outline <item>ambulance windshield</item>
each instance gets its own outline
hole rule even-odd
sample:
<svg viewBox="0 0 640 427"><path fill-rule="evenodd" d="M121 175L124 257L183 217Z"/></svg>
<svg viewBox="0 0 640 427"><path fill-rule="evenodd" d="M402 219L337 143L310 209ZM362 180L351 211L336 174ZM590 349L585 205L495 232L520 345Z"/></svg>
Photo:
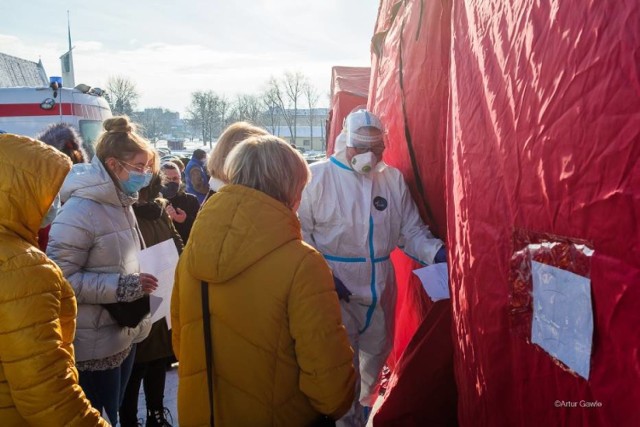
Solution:
<svg viewBox="0 0 640 427"><path fill-rule="evenodd" d="M91 159L95 155L95 143L102 130L102 121L96 120L80 120L79 123L80 132L84 142L84 147L88 154Z"/></svg>

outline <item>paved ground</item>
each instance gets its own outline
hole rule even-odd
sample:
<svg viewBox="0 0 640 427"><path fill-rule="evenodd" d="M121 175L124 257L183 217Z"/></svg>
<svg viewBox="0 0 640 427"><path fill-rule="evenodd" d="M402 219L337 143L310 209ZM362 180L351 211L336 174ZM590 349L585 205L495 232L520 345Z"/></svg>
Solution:
<svg viewBox="0 0 640 427"><path fill-rule="evenodd" d="M178 371L177 367L175 367L168 371L165 386L165 395L164 404L170 411L173 417L173 426L178 427L177 406ZM143 427L146 419L146 408L143 390L141 386L139 397L138 412L138 418L143 419ZM382 398L378 398L374 407L372 414L378 409L383 400ZM371 416L367 425L369 427L372 425L373 416Z"/></svg>

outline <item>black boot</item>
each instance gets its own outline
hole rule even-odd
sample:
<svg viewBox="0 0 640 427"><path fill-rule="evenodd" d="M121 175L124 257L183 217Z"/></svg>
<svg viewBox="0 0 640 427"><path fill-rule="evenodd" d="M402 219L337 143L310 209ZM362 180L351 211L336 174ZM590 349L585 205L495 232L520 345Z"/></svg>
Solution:
<svg viewBox="0 0 640 427"><path fill-rule="evenodd" d="M123 412L121 407L120 416L120 427L142 427L143 425L143 420L140 418L135 418L136 413L132 414L128 414L124 413Z"/></svg>
<svg viewBox="0 0 640 427"><path fill-rule="evenodd" d="M147 409L147 416L146 423L145 427L172 427L173 420L170 412L167 407L162 409ZM171 421L171 424L167 419L168 417Z"/></svg>
<svg viewBox="0 0 640 427"><path fill-rule="evenodd" d="M121 427L143 427L143 420L142 418L138 418L135 422L132 423L128 421L122 421L121 419L120 426Z"/></svg>

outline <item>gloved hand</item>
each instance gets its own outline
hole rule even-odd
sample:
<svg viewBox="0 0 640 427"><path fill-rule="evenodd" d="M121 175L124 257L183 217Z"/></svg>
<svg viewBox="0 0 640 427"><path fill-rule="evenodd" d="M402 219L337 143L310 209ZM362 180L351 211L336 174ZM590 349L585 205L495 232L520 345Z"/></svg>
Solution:
<svg viewBox="0 0 640 427"><path fill-rule="evenodd" d="M447 254L445 246L443 245L438 251L435 256L434 259L434 264L442 263L446 263L447 261Z"/></svg>
<svg viewBox="0 0 640 427"><path fill-rule="evenodd" d="M352 294L342 281L334 275L335 276L333 276L335 289L338 295L338 299L348 302L350 301L349 298Z"/></svg>

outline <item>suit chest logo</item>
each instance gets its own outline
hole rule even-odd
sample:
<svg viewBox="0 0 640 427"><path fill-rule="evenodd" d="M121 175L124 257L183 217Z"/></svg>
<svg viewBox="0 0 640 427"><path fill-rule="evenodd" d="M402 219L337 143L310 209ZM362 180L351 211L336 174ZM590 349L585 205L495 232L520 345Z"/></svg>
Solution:
<svg viewBox="0 0 640 427"><path fill-rule="evenodd" d="M387 208L388 204L388 202L385 198L378 196L373 199L373 204L375 208L379 211L383 211Z"/></svg>

